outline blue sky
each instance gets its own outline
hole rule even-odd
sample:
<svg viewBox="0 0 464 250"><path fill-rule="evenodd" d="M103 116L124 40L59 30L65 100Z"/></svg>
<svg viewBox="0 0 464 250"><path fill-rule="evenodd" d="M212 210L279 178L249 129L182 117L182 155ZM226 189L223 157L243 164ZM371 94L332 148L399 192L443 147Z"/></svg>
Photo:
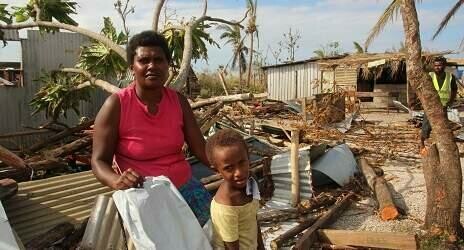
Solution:
<svg viewBox="0 0 464 250"><path fill-rule="evenodd" d="M291 28L300 32L299 48L296 53L296 59L304 59L314 56L313 51L329 42L336 41L340 42L342 51L347 52L354 51L352 41L363 43L370 29L390 1L388 0L258 0L258 9L259 49L270 63L274 61L268 48L277 49L277 44L282 38L282 34ZM431 37L441 19L457 0L424 0L418 6L423 48L431 50L457 50L461 41L464 37L464 30L461 25L464 21L464 9L460 10L444 32L436 40L432 41ZM95 31L100 31L103 16L114 16L115 24L120 25L112 6L112 1L76 0L79 4L79 15L75 17L81 27L85 27ZM241 19L245 10L245 0L209 0L208 15L228 19ZM154 0L130 0L135 7L135 14L128 18L129 29L134 33L150 28ZM370 49L371 52L383 52L394 47L398 47L403 38L401 22L399 18L398 21L391 23L379 37L375 40ZM174 9L177 18L184 18L188 19L201 13L202 0L168 0L168 14L173 14ZM200 61L195 64L196 69L207 69L214 70L217 66L226 64L232 55L230 46L223 45L223 41L218 41L222 48L209 48L209 63ZM13 45L0 50L0 60L12 58L18 53L18 48ZM6 3L13 4L24 3L26 0L1 0ZM211 29L212 36L216 38L220 35L217 30ZM464 57L462 53L454 56ZM284 51L281 56L286 57Z"/></svg>

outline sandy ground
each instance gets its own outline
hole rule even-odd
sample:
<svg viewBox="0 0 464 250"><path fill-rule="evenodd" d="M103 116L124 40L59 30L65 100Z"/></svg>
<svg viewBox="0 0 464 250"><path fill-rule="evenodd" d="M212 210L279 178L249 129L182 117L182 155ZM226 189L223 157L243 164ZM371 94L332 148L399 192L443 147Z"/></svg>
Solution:
<svg viewBox="0 0 464 250"><path fill-rule="evenodd" d="M376 201L372 198L365 198L360 201L354 203L328 228L364 231L387 232L400 232L419 233L425 216L426 202L426 193L425 182L421 165L420 163L394 160L387 160L382 167L385 173L386 180L390 182L389 187L394 197L396 204L407 213L403 215L397 220L384 222L379 217L376 212ZM395 111L388 112L370 112L365 112L361 115L365 120L379 122L379 125L405 124L410 117L408 113L398 113ZM275 234L271 234L266 241L266 246L268 249L270 241L274 236L279 234L297 224L295 223L287 223ZM461 158L461 165L464 165L464 158ZM460 144L460 149L464 148L464 143ZM264 228L262 229L272 231L272 228ZM461 222L464 222L464 216L461 216ZM418 134L420 129L417 129Z"/></svg>

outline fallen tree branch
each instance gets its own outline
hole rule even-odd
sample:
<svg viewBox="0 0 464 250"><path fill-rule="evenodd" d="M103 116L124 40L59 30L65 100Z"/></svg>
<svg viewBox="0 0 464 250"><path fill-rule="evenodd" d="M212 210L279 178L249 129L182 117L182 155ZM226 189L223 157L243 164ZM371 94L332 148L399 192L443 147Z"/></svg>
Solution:
<svg viewBox="0 0 464 250"><path fill-rule="evenodd" d="M333 206L310 227L296 243L294 249L299 250L305 250L310 248L317 238L316 231L320 228L327 226L345 210L351 202L351 200L355 193L350 193L345 196L342 200L338 202Z"/></svg>
<svg viewBox="0 0 464 250"><path fill-rule="evenodd" d="M36 143L31 146L27 149L27 152L32 153L33 153L41 149L47 145L49 145L72 134L88 128L94 123L94 120L90 120L72 128L67 129L50 137L46 138L46 140Z"/></svg>
<svg viewBox="0 0 464 250"><path fill-rule="evenodd" d="M6 148L5 148L2 146L0 146L0 161L4 162L6 165L17 168L26 168L27 165L26 164L24 160Z"/></svg>

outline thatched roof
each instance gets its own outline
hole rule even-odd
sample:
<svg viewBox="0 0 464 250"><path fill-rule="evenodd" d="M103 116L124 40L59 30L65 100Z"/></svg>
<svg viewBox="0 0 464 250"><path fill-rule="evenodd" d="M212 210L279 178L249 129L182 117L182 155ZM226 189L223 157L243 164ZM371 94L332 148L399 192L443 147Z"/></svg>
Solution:
<svg viewBox="0 0 464 250"><path fill-rule="evenodd" d="M342 58L338 59L322 59L318 62L321 67L334 69L338 67L348 68L355 69L362 69L363 73L363 78L368 78L369 74L373 73L371 70L377 68L376 74L379 78L384 68L390 68L393 75L394 74L398 73L401 67L404 63L406 59L406 53L396 52L394 53L366 53L352 54ZM431 63L434 58L439 56L443 56L452 53L452 51L444 51L442 52L424 52L422 55L424 59L426 64ZM375 61L379 62L378 67L370 67L369 63L375 65Z"/></svg>

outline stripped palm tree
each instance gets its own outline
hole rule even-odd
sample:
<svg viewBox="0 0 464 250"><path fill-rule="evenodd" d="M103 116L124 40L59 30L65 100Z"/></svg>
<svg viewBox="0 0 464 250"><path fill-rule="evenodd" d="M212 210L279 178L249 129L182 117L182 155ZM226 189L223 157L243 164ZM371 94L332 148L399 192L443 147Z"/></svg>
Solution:
<svg viewBox="0 0 464 250"><path fill-rule="evenodd" d="M240 28L239 26L221 25L217 28L225 31L220 35L220 39L226 39L225 44L230 44L233 48L233 55L231 59L232 60L231 67L235 69L238 65L239 71L239 80L240 88L242 88L242 74L246 71L247 67L246 54L248 54L249 50L244 44L244 40L241 35Z"/></svg>
<svg viewBox="0 0 464 250"><path fill-rule="evenodd" d="M250 46L248 66L247 86L249 86L251 80L252 66L254 47L254 37L256 36L257 40L258 38L259 40L258 33L256 22L257 16L257 0L247 0L247 5L249 13L248 23L246 29L247 36L248 34L250 38ZM259 43L258 46L259 48Z"/></svg>
<svg viewBox="0 0 464 250"><path fill-rule="evenodd" d="M456 3L450 10L443 19L439 25L439 26L436 32L434 33L433 38L434 39L440 34L447 25L453 16L454 17L457 12L462 5L464 5L464 0L458 0ZM460 47L464 49L464 38L461 42L461 43Z"/></svg>

